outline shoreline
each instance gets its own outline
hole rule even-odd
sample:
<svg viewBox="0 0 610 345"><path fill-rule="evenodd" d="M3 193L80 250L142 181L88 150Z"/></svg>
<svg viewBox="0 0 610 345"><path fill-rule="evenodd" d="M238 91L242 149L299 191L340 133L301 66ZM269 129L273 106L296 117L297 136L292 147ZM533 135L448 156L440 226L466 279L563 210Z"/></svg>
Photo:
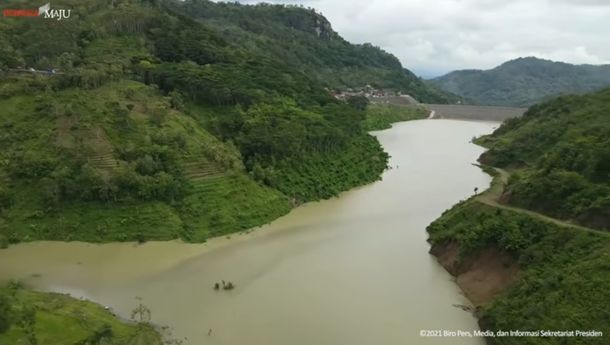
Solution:
<svg viewBox="0 0 610 345"><path fill-rule="evenodd" d="M133 258L132 263L137 265L140 257L145 257L149 251L156 251L160 248L164 248L162 255L168 259L160 270L170 270L174 267L184 264L202 255L239 243L263 238L287 231L273 224L280 222L296 211L304 209L326 200L318 200L304 203L292 208L289 212L265 224L256 227L238 231L228 234L212 237L203 242L186 242L180 238L167 241L148 241L141 243L133 241L123 242L95 242L73 241L60 241L38 240L13 244L6 248L0 249L0 253L9 249L15 251L26 250L31 247L39 247L68 245L76 248L83 247L92 249L113 246L118 257L114 260L119 261L122 256L127 254ZM382 179L382 175L393 168L389 165L379 176L379 180L352 188L341 192L330 200L334 199L372 185ZM54 290L41 290L45 292L65 293L74 297L88 299L88 296L80 295L65 289L56 289ZM392 128L368 132L372 135L391 129L397 124L415 121L425 121L429 119L419 119L392 123ZM497 123L497 121L484 121L465 119L434 119L447 121ZM141 270L140 275L144 276L151 273L160 271L159 267ZM26 282L33 277L28 276L21 278ZM130 271L128 266L120 271ZM451 273L448 268L440 264Z"/></svg>
<svg viewBox="0 0 610 345"><path fill-rule="evenodd" d="M415 222L420 230L412 235L406 235L404 229L404 205L395 202L396 221L387 223L389 236L377 236L367 228L381 222L386 212L384 207L374 207L363 226L358 229L360 215L351 208L373 197L402 201L409 194L393 193L392 183L421 176L422 172L414 163L427 157L426 150L415 147L406 155L398 154L403 139L421 131L412 130L403 132L410 124L397 124L400 135L392 135L382 131L377 137L384 143L385 151L395 156L389 163L411 166L414 171L406 175L390 169L383 176L383 181L391 183L384 187L381 183L364 185L339 194L344 200L307 203L295 209L290 217L281 218L272 223L273 228L263 226L228 236L216 237L202 244L187 243L183 241L136 243L91 244L75 242L71 245L53 242L22 244L27 250L19 251L11 249L0 260L23 258L23 269L6 267L6 278L25 278L35 273L43 273L40 277L25 280L29 285L44 291L62 291L110 306L120 315L127 316L133 301L132 296L143 296L153 310L164 310L157 323L173 325L168 320L176 317L181 311L173 307L168 307L160 296L170 287L183 289L180 297L198 285L196 295L209 310L224 310L227 303L234 303L244 296L256 295L263 291L267 294L279 284L292 284L293 280L261 279L261 275L275 274L292 276L291 270L279 265L294 259L308 269L308 264L342 249L376 248L369 245L370 235L387 245L388 238L417 239L412 246L420 249L412 251L396 241L391 242L400 258L419 257L425 265L412 265L408 261L390 259L391 254L375 254L370 258L382 262L394 260L398 266L388 265L398 270L432 268L421 273L439 286L428 295L435 311L439 311L450 323L428 320L438 327L447 324L464 325L468 328L479 329L474 318L457 309L453 304L471 305L444 270L429 257L426 237L422 230L447 207L473 192L463 184L452 193L444 194L442 189L436 188L439 194L447 195L442 206L422 206L416 209L434 211ZM467 165L482 151L467 141L474 131L488 131L491 126L463 123L465 135L454 135L452 140L466 148L465 158L452 162L463 168L465 176L466 186L475 183L481 189L487 186L490 178ZM210 300L213 283L221 278L236 281L238 288L237 292ZM374 268L370 273L352 273L353 276L366 282L364 291L384 291L384 287L374 283L377 274ZM434 122L417 121L416 128L442 128L452 134L459 123L450 121ZM416 313L403 312L404 308L389 307L388 312L405 320L403 313L414 315L413 327L424 327L428 321L417 318ZM396 285L421 286L427 283L414 282L407 277L396 277ZM49 254L38 264L27 264L29 260L41 261L33 257L47 245ZM313 245L322 255L303 260L303 256ZM178 325L177 333L193 336L195 330ZM213 318L204 321L220 331L215 312ZM403 190L415 193L426 193L422 188L414 186ZM322 223L313 217L321 213L330 222ZM338 240L342 235L348 244L330 243L326 240ZM412 300L396 290L398 301ZM360 244L348 240L358 233ZM387 302L385 297L376 302L374 297L370 304ZM327 226L336 227L336 231L327 233ZM403 330L394 335L409 337ZM340 260L330 267L346 265ZM352 221L359 232L349 229ZM142 261L143 254L147 253L150 260ZM431 140L429 135L419 134L419 138L428 137L427 142ZM455 181L446 181L445 185L452 187ZM351 285L337 281L335 286ZM322 300L328 294L320 290ZM358 309L358 302L348 307ZM438 185L434 180L429 180L431 186ZM436 205L435 199L430 199L431 205ZM444 149L438 145L439 154ZM334 216L336 212L345 216ZM259 291L254 287L265 287ZM293 254L291 243L296 250Z"/></svg>
<svg viewBox="0 0 610 345"><path fill-rule="evenodd" d="M230 241L225 243L226 240L236 237L244 240L246 239L259 237L261 235L253 235L253 233L258 233L265 230L271 224L280 220L292 213L293 211L311 204L315 204L327 200L338 198L347 193L361 189L373 184L381 180L383 175L387 171L392 169L392 165L388 165L379 175L377 180L360 185L354 187L340 192L336 195L328 199L324 199L295 204L288 212L261 225L246 229L242 229L229 233L211 237L201 242L186 242L181 238L177 238L166 240L147 240L142 242L134 241L109 241L91 242L79 240L69 241L37 239L29 241L22 241L10 244L6 247L0 247L0 252L9 248L32 245L38 243L65 243L69 244L98 246L107 245L112 245L131 246L137 248L152 244L174 243L186 246L199 246L212 247L208 250L213 250L227 245ZM391 129L398 124L416 121L438 120L466 122L495 123L500 124L501 122L490 120L484 120L461 118L434 118L426 117L426 118L401 121L391 123L389 128L378 130L369 131L368 133L376 138L378 133ZM435 113L432 110L431 114Z"/></svg>
<svg viewBox="0 0 610 345"><path fill-rule="evenodd" d="M145 257L149 251L156 251L162 248L166 249L161 253L168 259L162 268L158 267L140 270L142 276L161 270L170 270L174 267L184 264L200 256L238 243L272 236L280 232L285 232L286 230L272 225L281 221L297 210L305 209L311 206L326 200L319 200L304 203L292 208L289 212L265 224L252 228L210 238L203 242L186 242L180 238L167 241L148 241L141 243L133 241L125 242L95 242L73 241L58 241L38 240L13 244L4 250L0 249L0 253L10 248L14 251L26 250L31 247L37 247L69 245L75 247L98 248L113 246L118 257L117 261L126 254L133 258L134 265L138 263L140 257ZM371 186L377 181L358 186L342 192L330 199L340 198L346 194ZM89 298L64 289L56 289L42 291L47 292L65 293L71 296ZM369 132L374 136L378 133L392 128L396 125L404 122L419 121L425 121L429 119L419 119L392 123L392 127L384 130ZM495 123L498 121L484 121L465 119L437 119L446 121L487 122ZM451 274L455 276L451 269L438 260L438 256L435 255L440 264ZM456 279L456 283L464 293L465 288L460 285L460 281ZM385 172L391 169L391 165L379 176L380 180ZM21 278L26 282L33 277L28 276ZM121 270L130 271L128 267ZM489 189L494 184L492 180ZM476 304L471 299L471 303Z"/></svg>
<svg viewBox="0 0 610 345"><path fill-rule="evenodd" d="M164 269L169 269L189 261L201 255L215 251L236 243L267 237L285 231L273 226L275 222L280 222L294 212L326 200L318 200L303 203L291 208L289 212L264 224L255 227L226 234L212 237L203 242L187 242L180 238L164 241L155 240L142 242L131 241L111 242L61 241L49 240L37 240L12 244L5 248L0 248L0 253L9 249L18 251L30 247L61 245L73 245L77 247L100 248L104 246L115 246L117 255L125 255L124 251L129 251L129 255L136 255L135 261L137 262L138 254L145 256L145 251L153 251L159 248L171 247L177 250L164 252L165 256L172 259L167 261ZM387 171L391 170L392 166L388 165L384 171L380 174L378 180L348 189L327 200L331 200L372 185L380 180ZM392 129L396 124L418 121L428 121L428 118L393 122L390 128L379 130L371 131L368 133L376 137L378 133ZM484 121L468 119L433 119L447 121L497 123L497 121ZM71 295L70 291L54 290L47 292L67 293ZM148 273L143 270L142 275ZM23 279L29 279L32 277L24 277ZM154 271L159 271L158 266Z"/></svg>
<svg viewBox="0 0 610 345"><path fill-rule="evenodd" d="M140 242L134 241L125 241L91 242L76 240L72 241L50 240L41 240L23 241L16 243L10 244L5 248L0 248L0 252L12 247L24 246L36 243L62 243L98 246L107 245L122 245L136 247L142 247L151 244L174 243L187 246L207 246L212 243L211 250L225 246L233 237L238 237L242 240L259 237L252 234L267 230L266 229L269 225L286 217L295 210L327 200L338 198L345 194L371 185L381 180L385 172L393 168L389 164L379 175L377 180L360 185L354 187L340 192L331 198L305 202L306 203L293 203L293 207L286 213L264 224L250 228L236 231L226 234L211 237L202 242L187 242L180 238L176 238L164 241L158 240L153 240ZM368 133L376 138L376 134L391 129L396 124L422 120L428 119L415 119L390 123L391 127L378 130L369 131ZM484 121L475 121L478 122L486 122Z"/></svg>
<svg viewBox="0 0 610 345"><path fill-rule="evenodd" d="M459 243L452 241L432 245L429 252L435 257L441 266L455 278L455 282L475 308L475 309L490 302L499 294L516 281L520 273L517 262L509 255L497 247L493 246L480 250L463 258L459 258L460 247Z"/></svg>
<svg viewBox="0 0 610 345"><path fill-rule="evenodd" d="M439 243L430 244L429 254L433 256L440 265L453 277L456 284L473 307L471 311L482 331L488 330L480 317L479 312L480 308L491 302L514 283L519 278L521 271L517 261L502 249L494 245L488 246L471 253L464 257L460 257L460 243L456 240L450 240ZM472 200L486 194L491 193L500 180L501 176L491 174L478 164L473 164L492 177L488 188L477 194L472 195L467 201ZM460 207L461 203L457 203L450 208ZM435 221L443 217L441 214ZM470 142L476 146L483 146Z"/></svg>

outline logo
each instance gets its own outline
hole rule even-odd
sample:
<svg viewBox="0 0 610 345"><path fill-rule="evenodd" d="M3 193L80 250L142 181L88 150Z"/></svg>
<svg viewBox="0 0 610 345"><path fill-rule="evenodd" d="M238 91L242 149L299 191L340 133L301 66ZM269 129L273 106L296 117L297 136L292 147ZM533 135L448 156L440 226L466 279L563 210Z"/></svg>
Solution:
<svg viewBox="0 0 610 345"><path fill-rule="evenodd" d="M71 9L52 9L50 2L36 9L4 9L3 12L4 17L41 17L45 19L54 19L58 21L70 18L71 14Z"/></svg>

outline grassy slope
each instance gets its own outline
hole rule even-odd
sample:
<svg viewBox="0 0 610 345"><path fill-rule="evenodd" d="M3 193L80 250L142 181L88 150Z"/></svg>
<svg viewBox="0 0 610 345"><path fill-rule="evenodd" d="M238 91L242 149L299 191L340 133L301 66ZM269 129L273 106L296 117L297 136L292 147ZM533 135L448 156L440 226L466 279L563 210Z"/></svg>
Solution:
<svg viewBox="0 0 610 345"><path fill-rule="evenodd" d="M374 104L369 104L369 105L366 111L366 117L363 126L367 131L380 130L390 128L392 123L426 118L428 115L428 111L424 108L420 107L402 106L387 104Z"/></svg>
<svg viewBox="0 0 610 345"><path fill-rule="evenodd" d="M193 191L179 204L179 211L183 220L185 229L181 237L189 241L200 242L210 237L217 236L255 227L266 223L287 213L292 207L286 196L275 190L261 186L243 174L234 174L226 176L199 181L193 183Z"/></svg>
<svg viewBox="0 0 610 345"><path fill-rule="evenodd" d="M63 240L79 240L91 242L182 239L195 242L264 224L288 212L292 206L286 195L296 195L302 200L332 197L342 191L361 184L374 181L385 166L385 155L372 137L366 137L350 145L350 150L331 154L310 156L306 159L285 161L274 177L272 185L276 190L257 184L243 171L238 151L219 141L205 130L205 116L198 122L206 108L195 108L199 115L193 117L172 109L160 128L151 121L151 104L167 102L156 90L134 81L121 81L108 84L95 90L81 90L71 89L47 94L54 106L61 105L52 114L41 116L30 98L17 96L0 101L5 110L4 124L10 126L5 142L8 146L4 153L6 163L12 152L27 149L33 161L48 159L61 160L61 151L85 152L84 159L88 160L106 150L112 165L123 166L120 153L128 148L150 146L152 137L163 135L167 137L179 136L185 139L182 147L165 146L176 155L178 168L193 162L204 166L217 166L218 174L188 181L184 197L174 202L126 198L111 202L91 201L66 201L50 208L44 192L48 181L31 179L25 180L3 173L12 196L12 205L0 215L0 235L10 242L27 241L40 239ZM421 109L370 104L364 125L369 129L387 128L391 122L424 117L425 113ZM127 131L112 111L117 103L121 109L131 104ZM107 143L86 139L93 134L90 128L103 128ZM100 169L111 177L117 171L101 166Z"/></svg>
<svg viewBox="0 0 610 345"><path fill-rule="evenodd" d="M63 294L43 293L20 289L1 288L0 293L10 298L10 312L13 324L5 333L0 334L0 345L30 344L23 328L19 326L18 320L21 311L25 308L35 308L36 312L35 317L34 331L39 345L75 344L88 338L94 333L106 326L110 327L113 335L111 339L103 342L103 344L114 345L134 345L138 344L157 345L162 345L161 337L151 327L143 325L129 324L120 321L100 306L91 302L77 300Z"/></svg>
<svg viewBox="0 0 610 345"><path fill-rule="evenodd" d="M3 155L6 159L16 152L26 150L33 160L62 159L57 150L84 151L88 160L96 153L95 141L89 145L86 138L91 135L89 127L102 127L109 141L111 159L117 164L124 164L118 152L127 148L150 145L150 137L162 133L186 138L182 148L166 147L176 153L178 167L192 161L200 161L203 166L214 164L221 167L217 176L189 181L184 199L172 203L155 200L144 201L127 198L113 202L85 201L68 201L50 209L42 191L46 188L44 180L12 178L7 180L12 196L12 207L2 213L1 234L12 242L41 239L64 240L80 240L94 242L136 240L166 240L180 237L186 240L203 241L208 237L263 224L288 212L291 206L287 198L276 191L259 185L248 178L239 160L239 154L212 136L191 118L179 112L172 111L160 129L150 122L146 104L165 101L154 89L135 82L125 81L110 84L93 91L71 90L53 93L56 104L71 105L73 115L64 115L63 110L43 117L37 114L30 98L16 97L0 101L0 106L5 110L1 120L12 125L5 135L10 135ZM116 125L116 114L109 114L108 103L133 104L133 110L129 115L129 130L125 131ZM59 118L70 117L71 127L61 134ZM206 217L195 221L196 215ZM83 98L89 101L78 103Z"/></svg>
<svg viewBox="0 0 610 345"><path fill-rule="evenodd" d="M512 174L503 200L514 205L531 209L559 218L597 229L607 229L610 225L610 127L610 121L607 115L610 110L610 88L599 92L582 96L563 97L532 107L524 117L508 121L491 135L479 139L478 143L490 149L480 158L484 163L510 169Z"/></svg>

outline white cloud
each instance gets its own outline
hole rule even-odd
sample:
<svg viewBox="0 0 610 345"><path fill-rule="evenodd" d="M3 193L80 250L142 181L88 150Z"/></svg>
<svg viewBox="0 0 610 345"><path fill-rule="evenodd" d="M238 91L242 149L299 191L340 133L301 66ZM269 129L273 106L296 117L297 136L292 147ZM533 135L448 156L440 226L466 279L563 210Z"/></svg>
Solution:
<svg viewBox="0 0 610 345"><path fill-rule="evenodd" d="M425 77L437 75L456 69L476 68L485 69L494 67L510 59L526 56L533 56L572 63L584 63L599 64L610 63L610 1L605 0L379 0L287 0L283 1L266 1L277 3L298 3L316 8L330 20L335 30L349 41L356 43L370 42L394 54L402 61L404 66ZM253 3L258 1L248 0L243 2Z"/></svg>

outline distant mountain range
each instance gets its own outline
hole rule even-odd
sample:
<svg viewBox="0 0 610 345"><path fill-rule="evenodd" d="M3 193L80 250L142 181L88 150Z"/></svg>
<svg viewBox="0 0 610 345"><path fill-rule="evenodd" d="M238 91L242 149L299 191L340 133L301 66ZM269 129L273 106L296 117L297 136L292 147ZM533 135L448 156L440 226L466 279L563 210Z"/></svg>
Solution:
<svg viewBox="0 0 610 345"><path fill-rule="evenodd" d="M451 72L443 76L427 81L432 85L443 90L460 96L476 104L506 106L529 106L551 97L563 94L579 94L597 90L610 85L610 65L577 65L540 59L533 57L514 59L490 70L463 70Z"/></svg>

